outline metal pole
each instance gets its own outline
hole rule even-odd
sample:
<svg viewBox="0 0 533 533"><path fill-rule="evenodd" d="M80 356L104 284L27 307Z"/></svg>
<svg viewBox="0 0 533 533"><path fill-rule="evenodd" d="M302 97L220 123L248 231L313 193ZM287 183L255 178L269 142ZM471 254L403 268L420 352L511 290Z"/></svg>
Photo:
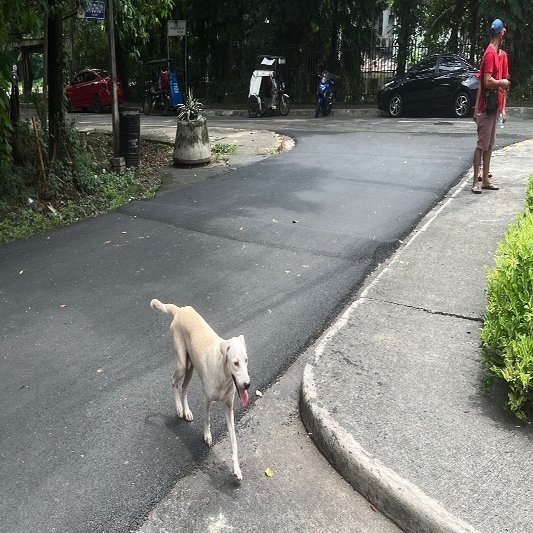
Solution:
<svg viewBox="0 0 533 533"><path fill-rule="evenodd" d="M108 28L108 41L110 52L110 65L112 89L112 103L111 107L112 113L112 127L113 135L114 157L119 157L120 153L119 124L118 96L117 89L116 60L115 46L114 27L113 0L108 0L107 18Z"/></svg>
<svg viewBox="0 0 533 533"><path fill-rule="evenodd" d="M45 17L44 31L43 54L43 101L47 103L48 101L48 14L46 14Z"/></svg>
<svg viewBox="0 0 533 533"><path fill-rule="evenodd" d="M188 63L187 58L187 25L186 27L184 39L184 65L185 83L186 95L188 95L188 71L187 67Z"/></svg>

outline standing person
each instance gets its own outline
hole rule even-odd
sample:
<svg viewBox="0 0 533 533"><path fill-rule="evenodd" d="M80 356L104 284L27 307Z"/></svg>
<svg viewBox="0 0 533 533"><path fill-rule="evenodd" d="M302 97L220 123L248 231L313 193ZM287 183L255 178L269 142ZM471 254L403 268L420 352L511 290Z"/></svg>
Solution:
<svg viewBox="0 0 533 533"><path fill-rule="evenodd" d="M498 63L500 70L502 79L509 79L508 60L506 52L501 47L498 51ZM502 114L503 123L505 123L507 119L506 106L506 100L507 92L500 87L498 90L498 114ZM477 90L475 107L474 108L474 119L476 122L477 118L479 101L479 97L481 90L481 83L480 83ZM482 175L483 169L483 158L481 158L478 173L478 181L482 181L483 177ZM502 41L505 36L506 30L505 24L502 33ZM489 167L488 176L490 182L492 176ZM479 72L475 74L479 80L480 74Z"/></svg>
<svg viewBox="0 0 533 533"><path fill-rule="evenodd" d="M477 124L477 144L474 154L474 168L472 192L480 195L483 189L497 190L499 188L490 181L489 175L490 160L495 137L496 122L499 104L498 97L499 89L507 90L511 84L508 79L502 79L502 70L499 64L498 52L502 44L504 26L500 19L495 19L491 25L490 34L490 42L484 53L480 68L480 82L481 88L477 105L474 113ZM483 173L481 185L479 185L477 180L480 162L483 156ZM496 103L491 108L491 104L494 98ZM489 93L491 91L495 92L492 97Z"/></svg>

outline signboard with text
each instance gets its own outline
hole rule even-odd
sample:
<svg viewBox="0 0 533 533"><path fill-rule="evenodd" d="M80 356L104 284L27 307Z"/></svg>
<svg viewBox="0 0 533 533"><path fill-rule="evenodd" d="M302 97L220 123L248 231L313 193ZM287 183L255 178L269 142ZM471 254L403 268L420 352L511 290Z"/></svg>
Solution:
<svg viewBox="0 0 533 533"><path fill-rule="evenodd" d="M105 0L85 0L85 19L105 20Z"/></svg>
<svg viewBox="0 0 533 533"><path fill-rule="evenodd" d="M169 20L167 27L167 37L186 37L186 20Z"/></svg>

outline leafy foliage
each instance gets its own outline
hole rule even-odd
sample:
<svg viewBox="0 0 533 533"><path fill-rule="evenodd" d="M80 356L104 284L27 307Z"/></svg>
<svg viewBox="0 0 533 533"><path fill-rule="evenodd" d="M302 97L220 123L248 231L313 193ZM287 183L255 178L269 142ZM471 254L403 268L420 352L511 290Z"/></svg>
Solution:
<svg viewBox="0 0 533 533"><path fill-rule="evenodd" d="M525 418L527 411L533 404L533 223L533 175L529 182L527 204L524 213L509 228L503 241L499 244L493 269L488 272L487 297L488 303L481 334L484 363L486 367L493 375L504 380L509 387L508 406L518 418Z"/></svg>
<svg viewBox="0 0 533 533"><path fill-rule="evenodd" d="M30 165L18 176L25 188L0 201L0 243L19 238L23 238L44 230L114 209L133 199L153 197L162 179L155 169L171 161L172 150L170 146L158 143L143 142L141 149L143 164L137 171L130 169L123 174L107 171L109 158L112 154L112 138L109 134L83 134L78 145L83 154L71 160L78 162L85 160L88 165L81 174L73 176L71 165L54 165L54 175L49 177L50 182L49 195L45 197L41 193L39 184L31 181L31 176L35 176L37 171L36 166ZM32 154L35 146L30 146L27 153ZM31 137L26 142L31 143Z"/></svg>
<svg viewBox="0 0 533 533"><path fill-rule="evenodd" d="M189 87L188 96L184 104L180 104L178 107L178 120L184 120L189 121L196 120L202 117L201 112L203 108L203 104L197 99L193 97L192 91Z"/></svg>

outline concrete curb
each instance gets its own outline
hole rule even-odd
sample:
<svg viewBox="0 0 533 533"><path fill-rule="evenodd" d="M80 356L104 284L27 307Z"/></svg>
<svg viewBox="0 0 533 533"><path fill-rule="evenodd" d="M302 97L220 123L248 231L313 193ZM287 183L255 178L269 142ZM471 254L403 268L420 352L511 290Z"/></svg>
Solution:
<svg viewBox="0 0 533 533"><path fill-rule="evenodd" d="M300 415L311 437L321 452L341 475L363 496L404 531L415 533L427 532L436 533L478 533L473 526L448 511L437 501L430 497L415 485L402 477L370 454L341 426L321 404L314 376L315 366L326 348L328 341L347 323L355 308L362 304L370 287L382 273L393 266L409 243L429 226L447 204L468 182L468 171L445 203L437 206L421 220L404 245L393 256L390 262L385 266L371 274L359 296L323 334L311 349L313 353L312 360L305 365L300 395Z"/></svg>
<svg viewBox="0 0 533 533"><path fill-rule="evenodd" d="M335 104L330 115L340 117L366 117L378 117L383 116L382 112L375 107L351 108L336 107ZM202 114L207 117L248 117L248 110L244 108L230 109L203 108ZM506 108L509 116L519 117L528 119L533 117L533 107L519 106ZM291 109L288 116L305 117L310 117L314 118L315 109L311 107L306 108L295 108ZM136 111L142 114L142 108L141 104L130 102L124 102L120 107L120 111ZM33 104L22 102L20 108L34 108ZM431 115L424 118L436 118Z"/></svg>
<svg viewBox="0 0 533 533"><path fill-rule="evenodd" d="M304 369L300 400L300 415L314 442L328 460L354 488L404 531L416 533L424 532L439 533L477 533L475 528L447 511L436 501L428 496L414 485L397 474L363 449L344 428L337 424L325 409L321 407L317 397L314 376L314 366L309 362Z"/></svg>

